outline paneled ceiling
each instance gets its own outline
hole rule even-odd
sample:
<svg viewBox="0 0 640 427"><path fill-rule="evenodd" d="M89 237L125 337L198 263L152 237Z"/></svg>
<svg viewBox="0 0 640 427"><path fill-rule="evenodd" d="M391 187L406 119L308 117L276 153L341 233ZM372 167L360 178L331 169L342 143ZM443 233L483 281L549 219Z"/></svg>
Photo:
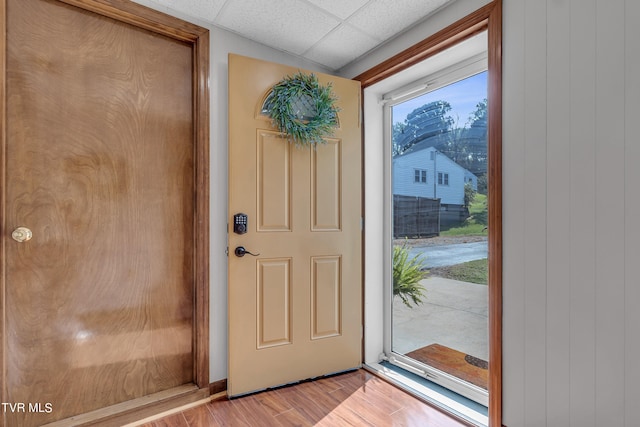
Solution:
<svg viewBox="0 0 640 427"><path fill-rule="evenodd" d="M185 15L207 22L263 44L307 59L333 70L338 70L383 43L400 34L424 19L446 4L456 0L148 0Z"/></svg>

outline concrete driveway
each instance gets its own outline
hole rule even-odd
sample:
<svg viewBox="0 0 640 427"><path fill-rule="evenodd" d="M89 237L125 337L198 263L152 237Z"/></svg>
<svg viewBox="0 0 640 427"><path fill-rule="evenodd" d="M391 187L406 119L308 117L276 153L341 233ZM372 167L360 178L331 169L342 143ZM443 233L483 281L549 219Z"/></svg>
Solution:
<svg viewBox="0 0 640 427"><path fill-rule="evenodd" d="M475 260L488 258L488 244L486 240L484 241L443 245L421 246L410 247L410 257L418 255L422 256L425 260L425 264L427 268L453 265Z"/></svg>
<svg viewBox="0 0 640 427"><path fill-rule="evenodd" d="M435 277L429 277L421 282L427 290L423 304L412 308L406 307L399 298L395 298L393 304L393 351L403 354L431 344L438 343L484 360L488 361L488 286Z"/></svg>

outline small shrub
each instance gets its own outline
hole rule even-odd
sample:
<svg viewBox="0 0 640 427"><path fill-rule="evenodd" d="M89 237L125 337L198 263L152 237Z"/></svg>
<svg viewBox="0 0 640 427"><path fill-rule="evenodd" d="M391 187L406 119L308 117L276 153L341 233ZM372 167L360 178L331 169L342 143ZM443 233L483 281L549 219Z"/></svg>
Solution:
<svg viewBox="0 0 640 427"><path fill-rule="evenodd" d="M471 183L467 182L464 186L464 207L469 208L471 204L474 200L476 195L476 192L473 187Z"/></svg>
<svg viewBox="0 0 640 427"><path fill-rule="evenodd" d="M477 193L474 198L474 200L469 207L470 217L465 221L465 225L468 226L475 224L480 224L486 226L488 223L488 215L487 196Z"/></svg>
<svg viewBox="0 0 640 427"><path fill-rule="evenodd" d="M415 305L421 304L426 290L419 282L428 276L428 272L425 268L423 259L419 255L409 258L409 249L404 245L401 246L394 246L393 251L393 293L394 297L398 296L407 307L412 307L412 303Z"/></svg>
<svg viewBox="0 0 640 427"><path fill-rule="evenodd" d="M487 189L488 191L488 182L486 173L482 173L484 174L478 175L477 184L477 192L481 194L486 195L488 194Z"/></svg>

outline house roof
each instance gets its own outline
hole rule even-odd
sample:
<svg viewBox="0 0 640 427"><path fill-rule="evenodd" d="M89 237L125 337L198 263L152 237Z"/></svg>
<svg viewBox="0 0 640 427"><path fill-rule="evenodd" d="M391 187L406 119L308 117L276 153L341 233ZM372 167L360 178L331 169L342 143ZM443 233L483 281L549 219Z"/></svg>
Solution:
<svg viewBox="0 0 640 427"><path fill-rule="evenodd" d="M404 156L411 155L424 150L438 151L438 158L444 157L448 160L454 165L458 167L463 170L470 175L476 176L475 174L457 163L451 159L446 155L438 150L432 145L429 144L433 141L427 140L417 144L413 147L406 151L400 154L393 156L393 159L397 159Z"/></svg>

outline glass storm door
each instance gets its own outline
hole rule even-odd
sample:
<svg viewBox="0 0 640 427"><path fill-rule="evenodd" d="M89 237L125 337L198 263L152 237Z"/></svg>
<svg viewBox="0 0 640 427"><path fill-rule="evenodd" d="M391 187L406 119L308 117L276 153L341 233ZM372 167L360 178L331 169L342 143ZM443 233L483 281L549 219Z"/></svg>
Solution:
<svg viewBox="0 0 640 427"><path fill-rule="evenodd" d="M460 71L444 73L416 95L392 96L386 106L390 129L392 209L391 227L393 287L389 360L487 406L488 354L488 306L487 147L487 81L486 62L477 61Z"/></svg>

